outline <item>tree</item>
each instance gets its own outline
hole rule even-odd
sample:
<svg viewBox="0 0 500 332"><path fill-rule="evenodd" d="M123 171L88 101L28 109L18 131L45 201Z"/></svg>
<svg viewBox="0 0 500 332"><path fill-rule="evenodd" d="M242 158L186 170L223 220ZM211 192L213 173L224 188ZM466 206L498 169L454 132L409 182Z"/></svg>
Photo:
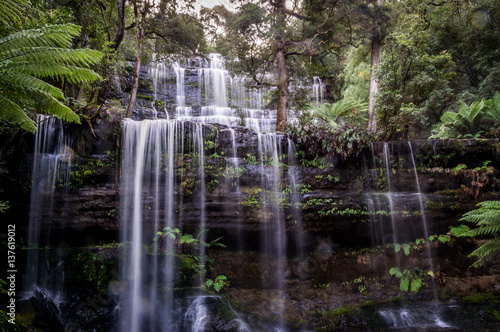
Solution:
<svg viewBox="0 0 500 332"><path fill-rule="evenodd" d="M468 212L464 214L460 221L470 222L475 224L479 227L470 231L468 235L480 237L478 236L494 237L494 238L473 251L469 256L475 256L479 259L470 266L474 267L478 267L486 263L490 259L500 252L500 237L498 236L500 233L500 201L485 201L478 204L476 209Z"/></svg>
<svg viewBox="0 0 500 332"><path fill-rule="evenodd" d="M29 110L33 109L39 112L56 116L66 121L79 123L79 117L68 107L62 102L65 100L63 92L58 88L48 83L44 79L74 83L90 83L101 77L89 68L101 60L102 53L88 49L72 49L72 39L80 33L80 26L68 24L66 25L52 25L41 28L21 31L10 34L0 39L0 90L0 113L2 118L26 130L34 132L36 128L34 122L30 117Z"/></svg>
<svg viewBox="0 0 500 332"><path fill-rule="evenodd" d="M232 14L218 8L210 13L219 16L226 24L226 35L217 40L216 49L228 51L225 55L232 55L237 58L237 65L251 75L256 85L270 85L276 87L277 101L277 118L276 131L281 132L286 130L289 82L295 79L294 74L304 69L306 63L317 59L324 64L324 59L331 57L339 57L339 50L346 45L354 45L359 36L355 33L359 30L364 20L355 20L356 16L361 14L359 3L355 1L321 1L315 0L290 2L283 0L270 0L260 5L245 1L241 6L238 13ZM275 72L275 80L270 82L264 72ZM229 42L233 49L228 49L220 44Z"/></svg>
<svg viewBox="0 0 500 332"><path fill-rule="evenodd" d="M393 4L393 15L400 14L394 18L397 22L385 39L385 44L378 69L379 87L376 103L376 108L378 123L381 127L379 133L387 139L419 137L421 132L428 126L428 121L434 123L438 121L445 108L450 107L453 97L452 80L456 75L455 70L455 63L450 53L446 51L436 47L433 33L428 29L422 13L414 9L409 9L405 5L397 3L403 8L398 8Z"/></svg>
<svg viewBox="0 0 500 332"><path fill-rule="evenodd" d="M152 9L154 5L153 0L132 0L134 14L136 34L137 47L135 65L133 73L132 89L131 90L129 102L126 114L127 119L132 117L137 95L137 92L139 84L139 77L141 65L141 59L143 47L143 42L146 35L146 20L148 15Z"/></svg>
<svg viewBox="0 0 500 332"><path fill-rule="evenodd" d="M126 117L131 118L133 114L139 83L139 76L141 65L141 60L145 38L149 38L160 39L167 43L171 43L179 47L186 47L195 53L204 43L204 39L200 35L200 29L199 25L193 24L193 18L186 14L179 15L176 11L177 7L177 2L172 0L164 0L157 2L153 0L132 0L134 15L137 47L131 92ZM190 30L180 32L170 31L178 27L193 29ZM162 25L163 21L169 19L174 21L174 25ZM184 4L190 9L193 0L187 0ZM199 38L186 38L192 31Z"/></svg>

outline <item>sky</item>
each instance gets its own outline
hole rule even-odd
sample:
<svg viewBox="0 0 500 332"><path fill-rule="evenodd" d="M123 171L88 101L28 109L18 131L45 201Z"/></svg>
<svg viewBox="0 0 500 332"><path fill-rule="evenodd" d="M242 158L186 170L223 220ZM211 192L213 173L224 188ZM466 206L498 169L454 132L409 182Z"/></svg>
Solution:
<svg viewBox="0 0 500 332"><path fill-rule="evenodd" d="M203 6L204 7L211 8L217 5L223 5L227 8L230 9L235 7L229 3L229 0L197 0L196 3L195 7L197 11Z"/></svg>

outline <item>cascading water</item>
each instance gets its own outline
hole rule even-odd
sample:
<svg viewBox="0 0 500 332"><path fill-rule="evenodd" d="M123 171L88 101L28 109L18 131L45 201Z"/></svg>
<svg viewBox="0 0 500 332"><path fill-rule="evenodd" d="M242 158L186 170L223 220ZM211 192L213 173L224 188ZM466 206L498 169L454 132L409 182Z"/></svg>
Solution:
<svg viewBox="0 0 500 332"><path fill-rule="evenodd" d="M154 91L152 101L152 107L154 111L153 117L156 119L158 114L158 110L156 105L158 100L163 101L160 96L166 94L166 92L160 83L168 77L168 69L166 65L162 62L153 63L150 69L150 72L152 79ZM168 113L165 109L163 110L168 118Z"/></svg>
<svg viewBox="0 0 500 332"><path fill-rule="evenodd" d="M322 103L323 103L324 93L324 84L319 77L315 76L313 78L312 92L313 90L313 99L317 106L318 105Z"/></svg>
<svg viewBox="0 0 500 332"><path fill-rule="evenodd" d="M185 68L181 67L176 61L173 66L176 76L176 114L178 118L189 115L192 110L192 107L186 107L185 85L184 80L185 82Z"/></svg>
<svg viewBox="0 0 500 332"><path fill-rule="evenodd" d="M170 66L158 61L152 65L150 72L153 83L154 92L152 96L154 109L158 108L160 104L166 105L170 102L167 96L170 79L175 78L175 93L176 107L175 118L179 120L192 121L206 123L217 123L229 126L244 126L262 132L269 132L274 131L276 112L262 109L266 105L265 88L247 88L248 82L247 78L239 76L232 78L224 66L224 61L220 55L211 54L208 61L201 59L197 61L198 65L196 69L184 67L191 64L175 62ZM196 73L196 81L191 77L194 69ZM163 102L158 105L157 100L161 100ZM168 113L165 107L165 112L168 119Z"/></svg>
<svg viewBox="0 0 500 332"><path fill-rule="evenodd" d="M54 195L59 193L66 194L66 188L69 181L71 164L74 158L74 153L71 147L71 138L66 134L61 120L47 116L39 115L37 119L37 126L33 166L28 239L29 250L27 259L26 276L24 283L24 289L30 294L35 285L50 292L52 297L56 299L62 297L64 276L61 268L54 269L50 267L49 261L55 258L50 256L56 252L45 248L53 242L61 243L61 234L54 234L52 224L54 209ZM56 264L64 264L60 259L56 258Z"/></svg>
<svg viewBox="0 0 500 332"><path fill-rule="evenodd" d="M263 268L274 272L271 278L268 277L262 282L269 287L273 288L276 292L272 299L272 310L280 324L284 324L285 294L284 290L285 282L284 274L285 267L286 243L285 224L284 215L281 209L280 203L282 202L282 191L280 185L281 181L280 158L282 155L282 136L278 134L273 133L271 134L259 134L258 138L259 158L261 162L260 169L260 188L263 192L263 197L265 205L262 209L261 243L263 256Z"/></svg>
<svg viewBox="0 0 500 332"><path fill-rule="evenodd" d="M176 301L174 294L174 285L176 281L175 247L173 241L169 241L167 237L176 236L182 228L182 215L176 212L182 205L181 196L174 190L181 178L177 175L177 168L185 152L197 161L196 167L199 184L197 191L200 203L198 213L200 230L204 229L205 211L203 124L161 120L146 120L141 122L127 121L123 122L124 150L122 165L122 241L131 244L126 247L123 268L123 277L128 286L128 291L123 297L121 308L121 331L175 331ZM200 265L204 264L204 246L200 244ZM156 236L160 230L164 230L165 238ZM203 282L204 276L202 272L199 283ZM204 238L201 234L200 243L204 243Z"/></svg>
<svg viewBox="0 0 500 332"><path fill-rule="evenodd" d="M397 158L399 163L398 167L402 167L406 160L409 160L408 166L413 168L415 192L395 192L391 182L391 175L394 165L390 162L391 155L388 143L383 143L382 155L380 159L384 170L387 192L382 194L375 193L367 194L367 202L371 215L371 221L380 224L378 230L374 225L370 228L376 233L372 235L372 240L378 241L378 244L386 244L392 242L386 238L389 233L395 250L395 264L399 271L408 270L411 274L415 267L407 262L404 265L400 250L404 243L415 241L419 239L429 240L428 222L425 213L423 195L421 191L412 144L408 142L407 159L401 155ZM395 310L391 309L382 310L378 311L388 325L397 328L405 327L444 328L450 327L441 319L435 282L431 276L430 282L433 299L433 310L427 310L408 308ZM425 243L425 258L419 268L430 276L435 275L431 251L429 243ZM383 216L376 216L376 212L385 211L390 217L390 223L386 221L385 232ZM399 153L406 152L406 149L398 149ZM404 190L412 190L406 184ZM387 226L390 225L390 231Z"/></svg>

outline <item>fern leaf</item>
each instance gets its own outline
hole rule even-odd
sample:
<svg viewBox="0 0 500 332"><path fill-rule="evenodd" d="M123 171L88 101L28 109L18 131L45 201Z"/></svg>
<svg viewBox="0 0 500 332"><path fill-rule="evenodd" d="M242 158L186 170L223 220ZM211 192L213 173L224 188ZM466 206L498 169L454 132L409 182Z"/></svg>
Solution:
<svg viewBox="0 0 500 332"><path fill-rule="evenodd" d="M22 0L2 0L0 4L0 21L6 26L10 26L10 22L17 21L20 19L22 13L21 11L22 7L26 5L26 1Z"/></svg>
<svg viewBox="0 0 500 332"><path fill-rule="evenodd" d="M478 248L472 252L469 257L475 256L479 259L470 266L472 267L479 267L485 263L490 259L499 253L500 249L500 238L496 236L496 238L491 240Z"/></svg>
<svg viewBox="0 0 500 332"><path fill-rule="evenodd" d="M39 91L47 93L56 98L60 99L64 99L64 96L61 90L51 85L44 81L32 76L21 74L12 75L4 76L5 83L0 83L0 87L6 87L15 90L35 91Z"/></svg>
<svg viewBox="0 0 500 332"><path fill-rule="evenodd" d="M43 91L39 91L38 94L40 98L39 98L37 106L38 109L41 113L48 114L55 116L65 121L70 122L76 123L80 124L80 119L78 115L74 113L71 109L49 94Z"/></svg>
<svg viewBox="0 0 500 332"><path fill-rule="evenodd" d="M36 128L34 121L28 117L22 108L17 104L11 100L0 95L0 111L2 118L3 118L12 123L19 125L23 129L31 132L35 132Z"/></svg>

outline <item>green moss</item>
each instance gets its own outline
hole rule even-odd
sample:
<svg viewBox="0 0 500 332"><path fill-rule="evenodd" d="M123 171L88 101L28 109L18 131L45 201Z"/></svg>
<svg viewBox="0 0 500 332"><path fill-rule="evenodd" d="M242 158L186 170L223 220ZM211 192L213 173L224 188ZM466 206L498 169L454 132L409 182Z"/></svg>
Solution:
<svg viewBox="0 0 500 332"><path fill-rule="evenodd" d="M404 298L400 296L396 296L398 297L392 297L387 299L387 301L389 304L396 305L401 304L403 302Z"/></svg>
<svg viewBox="0 0 500 332"><path fill-rule="evenodd" d="M152 100L152 96L148 95L139 95L138 93L137 98L137 99L150 100Z"/></svg>
<svg viewBox="0 0 500 332"><path fill-rule="evenodd" d="M375 306L374 301L370 300L367 301L360 305L360 309L364 310L371 311L375 309Z"/></svg>
<svg viewBox="0 0 500 332"><path fill-rule="evenodd" d="M5 332L27 332L32 331L29 327L22 322L17 316L14 320L14 325L12 322L11 318L7 314L7 312L3 311L0 310L0 331Z"/></svg>
<svg viewBox="0 0 500 332"><path fill-rule="evenodd" d="M494 320L499 321L500 321L500 312L499 310L495 310L491 309L493 310L486 310L492 317Z"/></svg>
<svg viewBox="0 0 500 332"><path fill-rule="evenodd" d="M463 301L465 302L479 304L479 303L490 304L494 304L498 303L500 299L500 295L494 292L488 292L486 293L480 293L463 297Z"/></svg>
<svg viewBox="0 0 500 332"><path fill-rule="evenodd" d="M158 109L163 109L165 106L164 102L161 100L157 99L156 101L155 99L155 107L158 111Z"/></svg>
<svg viewBox="0 0 500 332"><path fill-rule="evenodd" d="M318 310L314 312L315 314L320 316L323 317L336 317L342 315L349 315L353 314L356 310L357 309L353 306L348 304L349 305L342 306L332 309L326 311L322 311Z"/></svg>

